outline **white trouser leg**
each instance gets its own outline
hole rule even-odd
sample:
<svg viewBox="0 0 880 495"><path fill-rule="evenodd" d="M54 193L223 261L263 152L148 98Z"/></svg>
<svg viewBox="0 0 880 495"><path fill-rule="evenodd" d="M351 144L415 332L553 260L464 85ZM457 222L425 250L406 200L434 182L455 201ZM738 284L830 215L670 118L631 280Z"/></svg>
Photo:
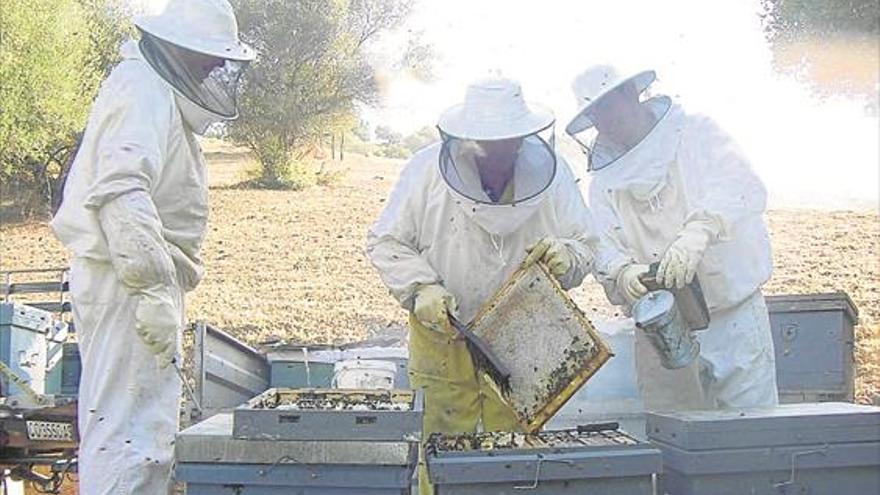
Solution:
<svg viewBox="0 0 880 495"><path fill-rule="evenodd" d="M173 440L178 427L181 385L173 367L159 371L155 358L135 333L134 322L137 297L130 295L118 280L110 264L74 259L71 270L71 289L74 316L82 360L82 374L79 396L79 426L80 434L79 465L80 495L161 495L169 493L172 487Z"/></svg>
<svg viewBox="0 0 880 495"><path fill-rule="evenodd" d="M776 406L778 402L774 348L766 304L762 293L758 291L742 303L732 308L712 314L709 329L698 333L701 346L702 376L707 398L716 408L743 408Z"/></svg>
<svg viewBox="0 0 880 495"><path fill-rule="evenodd" d="M672 370L662 367L660 355L642 329L636 328L635 358L640 394L647 411L667 411L703 409L706 405L700 380L699 359L695 359L693 363L683 368Z"/></svg>

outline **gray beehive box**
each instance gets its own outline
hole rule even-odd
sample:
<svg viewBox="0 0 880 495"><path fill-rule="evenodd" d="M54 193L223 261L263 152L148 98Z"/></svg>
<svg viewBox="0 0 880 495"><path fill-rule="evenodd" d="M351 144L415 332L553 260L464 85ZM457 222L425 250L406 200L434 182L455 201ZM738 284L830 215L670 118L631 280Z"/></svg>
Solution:
<svg viewBox="0 0 880 495"><path fill-rule="evenodd" d="M653 495L653 476L661 470L661 453L652 446L619 432L602 432L588 440L594 445L566 446L537 446L526 448L495 448L490 450L450 451L446 452L428 448L426 456L428 473L438 495L511 495L516 494L553 495L593 493L607 495ZM538 436L564 433L568 430L539 432Z"/></svg>
<svg viewBox="0 0 880 495"><path fill-rule="evenodd" d="M851 300L845 293L773 296L766 297L774 343L780 401L784 403L826 401L852 401L854 393L854 337L853 328L858 319L858 312Z"/></svg>
<svg viewBox="0 0 880 495"><path fill-rule="evenodd" d="M305 389L270 389L233 410L233 436L243 439L312 440L418 441L421 435L424 404L423 391L405 390ZM295 407L296 402L304 396L332 398L336 403L348 403L349 407L330 409ZM367 401L387 402L388 408L366 408Z"/></svg>
<svg viewBox="0 0 880 495"><path fill-rule="evenodd" d="M648 415L647 428L649 439L663 451L663 485L668 495L724 495L837 494L880 494L880 408L843 403L821 403L787 404L774 408L721 411L697 411Z"/></svg>
<svg viewBox="0 0 880 495"><path fill-rule="evenodd" d="M293 441L269 440L243 440L232 437L232 418L230 414L221 413L178 434L175 444L175 475L177 480L186 484L186 494L191 495L217 495L221 494L266 495L295 494L336 495L340 494L399 495L408 493L417 460L418 444L403 442Z"/></svg>

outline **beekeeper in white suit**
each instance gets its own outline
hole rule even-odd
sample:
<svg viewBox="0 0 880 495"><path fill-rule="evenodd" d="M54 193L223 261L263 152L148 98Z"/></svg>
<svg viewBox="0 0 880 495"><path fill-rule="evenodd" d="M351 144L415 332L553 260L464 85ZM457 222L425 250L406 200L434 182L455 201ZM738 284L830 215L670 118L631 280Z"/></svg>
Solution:
<svg viewBox="0 0 880 495"><path fill-rule="evenodd" d="M367 255L396 299L410 312L409 367L412 385L425 390L424 439L431 432L469 432L519 429L515 414L474 370L468 350L449 325L449 313L468 323L528 256L528 262L543 260L565 289L578 286L590 269L596 241L589 216L569 166L556 154L553 130L555 119L550 111L524 100L519 84L507 79L489 79L469 85L464 102L442 113L438 126L443 141L419 151L405 167L379 220L368 230ZM431 493L422 469L420 479L423 493Z"/></svg>
<svg viewBox="0 0 880 495"><path fill-rule="evenodd" d="M121 494L157 494L170 492L174 436L177 432L181 383L171 363L177 354L184 315L184 293L196 287L203 273L200 251L208 214L205 163L194 134L203 133L211 123L237 118L235 94L239 76L255 52L239 40L236 19L227 0L171 0L161 14L134 20L141 34L139 43L129 42L122 47L123 59L104 82L92 110L83 139L64 188L64 200L51 225L56 235L72 252L70 284L83 367L79 397L79 492L88 495Z"/></svg>
<svg viewBox="0 0 880 495"><path fill-rule="evenodd" d="M761 288L771 275L772 263L768 233L763 218L767 197L765 188L732 138L709 118L688 113L666 96L641 98L656 76L653 70L624 75L608 64L592 67L575 79L574 90L581 109L565 130L585 147L592 176L588 199L600 235L601 245L594 269L611 302L628 308L647 291L638 277L648 271L648 265L659 261L658 282L668 288L680 288L698 276L707 301L711 322L707 330L697 332L701 349L699 361L688 369L666 370L659 365L659 358L641 332L637 332L637 365L640 388L647 407L652 409L753 407L777 405L774 353L767 310Z"/></svg>

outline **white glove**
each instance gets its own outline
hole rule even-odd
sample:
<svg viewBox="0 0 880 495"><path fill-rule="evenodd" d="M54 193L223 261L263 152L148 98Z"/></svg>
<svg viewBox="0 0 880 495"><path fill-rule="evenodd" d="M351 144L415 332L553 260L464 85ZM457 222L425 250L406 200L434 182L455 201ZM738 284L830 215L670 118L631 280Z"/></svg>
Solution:
<svg viewBox="0 0 880 495"><path fill-rule="evenodd" d="M702 222L686 225L679 234L677 238L667 249L659 265L656 278L657 283L667 288L682 289L693 280L698 265L713 236L711 231Z"/></svg>
<svg viewBox="0 0 880 495"><path fill-rule="evenodd" d="M628 265L622 269L617 278L617 285L618 289L624 296L629 304L633 304L648 292L648 290L638 277L650 271L649 265L643 264L637 264L633 263Z"/></svg>
<svg viewBox="0 0 880 495"><path fill-rule="evenodd" d="M165 287L140 291L138 295L138 303L135 315L135 328L138 335L151 352L157 359L159 367L163 369L170 365L177 353L179 329L181 325L182 317L179 306L170 289Z"/></svg>
<svg viewBox="0 0 880 495"><path fill-rule="evenodd" d="M422 325L433 330L442 331L448 324L448 314L451 313L457 316L458 310L458 305L453 295L439 284L422 285L415 294L413 313L415 317Z"/></svg>
<svg viewBox="0 0 880 495"><path fill-rule="evenodd" d="M559 239L549 238L543 238L531 247L527 249L528 255L523 264L527 266L540 260L545 263L551 274L558 279L567 274L571 269L574 263L573 256L567 247Z"/></svg>
<svg viewBox="0 0 880 495"><path fill-rule="evenodd" d="M115 198L102 205L98 211L99 221L106 240L113 266L121 282L135 292L154 287L170 286L176 283L175 268L168 247L162 235L162 224L151 198L148 194L142 191L135 191Z"/></svg>

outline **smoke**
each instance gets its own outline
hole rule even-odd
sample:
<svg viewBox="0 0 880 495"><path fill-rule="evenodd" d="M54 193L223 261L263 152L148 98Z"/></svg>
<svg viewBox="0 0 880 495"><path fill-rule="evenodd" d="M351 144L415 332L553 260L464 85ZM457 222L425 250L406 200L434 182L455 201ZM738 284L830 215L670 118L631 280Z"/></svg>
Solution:
<svg viewBox="0 0 880 495"><path fill-rule="evenodd" d="M611 62L626 71L654 68L659 76L652 92L668 94L689 110L709 114L736 137L767 184L777 204L824 208L877 207L880 142L876 101L846 94L818 95L796 74L782 74L773 70L773 54L764 32L762 2L686 0L667 2L624 0L614 2L577 0L530 2L447 0L443 2L421 1L411 22L439 54L434 70L436 79L429 84L404 76L386 82L386 106L376 116L403 133L434 124L441 110L461 100L467 82L497 71L521 81L527 99L543 102L556 110L559 132L577 110L570 86L573 77L591 64ZM575 154L568 157L576 168L583 169L583 160Z"/></svg>

